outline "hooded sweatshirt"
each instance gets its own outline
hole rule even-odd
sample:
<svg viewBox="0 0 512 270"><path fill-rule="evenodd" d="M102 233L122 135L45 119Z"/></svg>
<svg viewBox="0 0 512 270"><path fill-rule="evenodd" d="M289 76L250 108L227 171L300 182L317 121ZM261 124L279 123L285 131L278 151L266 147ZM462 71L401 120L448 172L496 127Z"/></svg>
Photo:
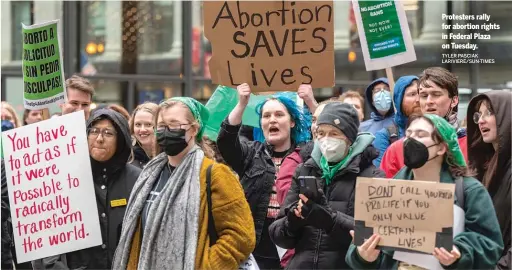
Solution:
<svg viewBox="0 0 512 270"><path fill-rule="evenodd" d="M510 91L498 90L494 90L479 95L475 97L470 101L468 109L468 119L472 119L473 114L479 110L475 107L480 100L486 99L490 102L493 109L496 120L497 133L498 139L498 162L495 173L488 188L488 191L493 201L501 230L505 247L503 256L505 256L511 246L511 185L512 181L511 166L511 137L512 119L510 115L512 107L512 94ZM487 169L483 166L492 158L495 153L492 144L481 141L481 135L478 124L476 124L472 121L468 121L467 128L467 132L470 142L468 148L469 164L476 169L478 180L483 181L484 174ZM472 145L475 141L479 141L476 145ZM511 266L509 260L508 265L509 270Z"/></svg>
<svg viewBox="0 0 512 270"><path fill-rule="evenodd" d="M373 88L376 84L380 83L384 83L389 85L387 78L379 78L371 83L367 88L365 92L366 99L372 111L370 117L372 118L363 122L362 122L359 128L359 132L368 132L374 134L383 128L385 128L393 123L393 119L394 113L393 106L391 106L389 110L384 117L378 111L374 105L373 98Z"/></svg>
<svg viewBox="0 0 512 270"><path fill-rule="evenodd" d="M394 116L394 123L397 127L398 131L398 138L404 137L408 118L402 110L402 104L405 93L405 89L411 85L413 81L418 80L418 76L414 76L405 76L401 77L396 81L394 89L393 98L396 110L396 114ZM383 156L390 144L390 135L387 129L383 128L375 134L375 139L373 143L374 147L379 151L379 156L372 163L377 167L379 167Z"/></svg>

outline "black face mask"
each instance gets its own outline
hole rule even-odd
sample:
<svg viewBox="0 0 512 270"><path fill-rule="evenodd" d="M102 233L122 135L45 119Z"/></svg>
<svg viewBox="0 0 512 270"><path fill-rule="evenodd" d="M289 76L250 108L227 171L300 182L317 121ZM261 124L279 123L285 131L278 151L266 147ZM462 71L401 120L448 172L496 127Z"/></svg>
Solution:
<svg viewBox="0 0 512 270"><path fill-rule="evenodd" d="M430 159L429 160L429 155L428 148L429 148L438 144L432 145L428 147L424 145L424 144L413 138L407 138L404 143L404 163L408 168L415 169L419 168L425 165L429 161L437 157L437 155Z"/></svg>
<svg viewBox="0 0 512 270"><path fill-rule="evenodd" d="M186 130L182 129L170 129L167 127L162 131L157 131L156 134L157 143L164 151L168 156L175 156L182 152L188 145L188 143L185 138Z"/></svg>

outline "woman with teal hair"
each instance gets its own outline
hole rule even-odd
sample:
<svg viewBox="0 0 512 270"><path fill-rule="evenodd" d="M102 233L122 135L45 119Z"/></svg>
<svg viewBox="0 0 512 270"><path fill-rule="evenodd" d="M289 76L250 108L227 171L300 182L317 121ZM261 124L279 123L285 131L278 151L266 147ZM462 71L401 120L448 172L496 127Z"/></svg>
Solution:
<svg viewBox="0 0 512 270"><path fill-rule="evenodd" d="M217 141L218 148L226 163L238 174L250 206L255 224L257 245L253 253L260 269L281 269L281 262L276 247L271 240L268 231L269 226L274 222L278 214L282 203L291 184L291 180L296 168L303 160L307 153L301 153L300 145L310 139L309 128L311 121L294 101L287 97L279 94L263 101L256 107L256 111L259 116L259 128L256 128L254 141L240 139L239 133L244 112L250 98L251 90L248 84L243 84L237 87L239 102L222 124Z"/></svg>
<svg viewBox="0 0 512 270"><path fill-rule="evenodd" d="M377 247L380 240L379 234L374 234L360 246L351 245L346 256L347 264L354 269L443 269L493 269L503 250L503 242L496 214L493 210L493 203L485 187L475 178L471 177L463 155L458 144L456 131L447 121L436 115L426 114L424 115L411 117L409 126L406 131L406 139L404 143L404 155L405 167L393 178L408 180L425 180L444 183L456 183L455 204L463 210L464 226L460 233L454 235L452 250L436 247L431 255L425 255L430 259L434 258L435 266L422 264L426 260L414 261L408 253L385 250L381 250ZM461 192L457 193L457 184L461 188Z"/></svg>

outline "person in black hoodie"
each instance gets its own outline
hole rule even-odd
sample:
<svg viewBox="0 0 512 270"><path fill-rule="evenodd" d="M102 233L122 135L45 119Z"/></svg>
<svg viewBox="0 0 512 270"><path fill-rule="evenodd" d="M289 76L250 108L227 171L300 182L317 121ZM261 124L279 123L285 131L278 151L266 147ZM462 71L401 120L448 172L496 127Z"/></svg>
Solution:
<svg viewBox="0 0 512 270"><path fill-rule="evenodd" d="M512 181L511 164L511 135L512 121L510 114L512 107L512 92L503 90L493 90L474 97L469 103L467 116L468 156L470 165L474 168L477 173L477 177L487 189L493 201L503 237L504 251L500 260L497 265L497 269L511 269L512 265L511 258L511 185Z"/></svg>
<svg viewBox="0 0 512 270"><path fill-rule="evenodd" d="M354 227L354 207L355 185L357 177L385 177L385 174L372 164L373 159L379 155L377 151L371 144L375 137L368 133L358 134L359 120L357 111L350 104L336 103L331 103L326 105L318 117L315 146L311 158L297 168L294 175L292 185L282 206L277 220L270 225L269 232L271 238L274 243L284 249L295 249L295 253L288 265L287 269L349 269L344 258L351 241L349 231ZM315 178L316 187L310 186L313 190L306 192L300 186L307 182L307 178Z"/></svg>
<svg viewBox="0 0 512 270"><path fill-rule="evenodd" d="M129 122L130 126L130 131L132 138L133 152L131 157L129 163L136 166L141 169L154 157L158 154L159 150L156 143L156 138L154 132L156 119L155 118L158 107L157 104L148 102L137 106L133 112Z"/></svg>
<svg viewBox="0 0 512 270"><path fill-rule="evenodd" d="M118 243L127 202L134 184L140 173L140 169L127 163L131 152L131 141L127 120L120 114L110 109L101 109L93 112L87 121L87 134L91 164L102 238L102 245L42 259L32 262L34 269L110 269L115 251Z"/></svg>

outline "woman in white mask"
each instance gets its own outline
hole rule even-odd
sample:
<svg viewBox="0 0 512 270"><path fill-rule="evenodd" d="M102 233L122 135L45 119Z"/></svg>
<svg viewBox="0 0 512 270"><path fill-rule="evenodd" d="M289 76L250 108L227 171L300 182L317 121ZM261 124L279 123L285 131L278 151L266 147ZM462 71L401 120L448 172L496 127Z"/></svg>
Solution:
<svg viewBox="0 0 512 270"><path fill-rule="evenodd" d="M295 254L288 265L289 269L349 269L344 259L351 241L349 232L353 227L355 185L357 177L384 177L384 173L372 165L372 160L378 156L376 149L371 145L374 139L373 135L366 133L358 134L359 120L357 111L350 104L336 103L326 104L317 121L315 148L311 158L297 168L293 181L277 220L269 228L270 235L275 244L285 249L295 249Z"/></svg>

